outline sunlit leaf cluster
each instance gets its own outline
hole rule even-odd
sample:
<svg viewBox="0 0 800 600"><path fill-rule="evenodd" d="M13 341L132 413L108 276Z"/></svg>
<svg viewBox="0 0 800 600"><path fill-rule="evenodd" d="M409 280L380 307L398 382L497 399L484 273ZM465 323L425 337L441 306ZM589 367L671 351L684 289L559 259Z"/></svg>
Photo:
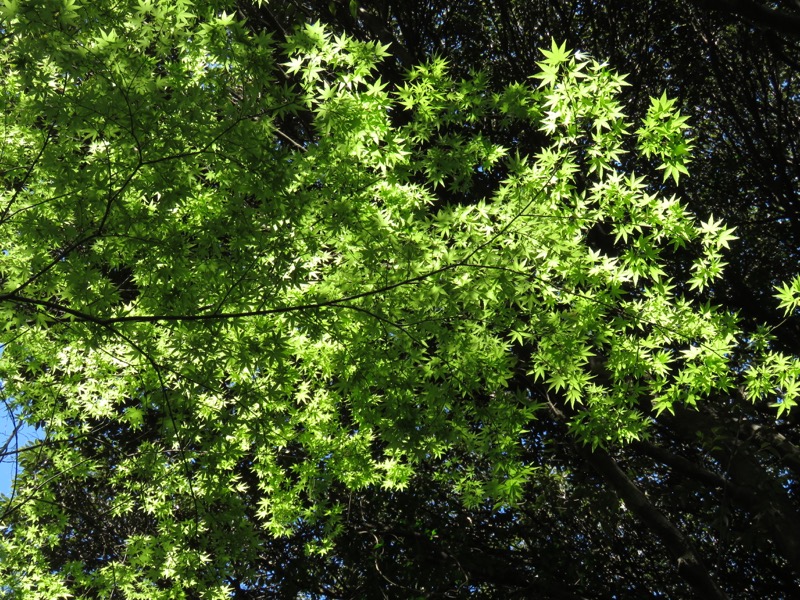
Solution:
<svg viewBox="0 0 800 600"><path fill-rule="evenodd" d="M745 376L753 398L792 407L798 388L792 360L765 347L746 375L732 370L729 356L742 341L733 316L685 293L714 287L734 232L719 221L698 222L678 199L661 195L659 169L677 182L689 161L685 119L664 95L638 125L623 110L624 79L604 64L553 43L530 80L494 90L483 73L458 81L437 57L409 71L401 85L388 85L379 75L388 47L332 34L319 24L307 25L283 44L248 31L224 3L138 2L63 4L56 10L5 2L0 56L2 104L0 306L4 320L0 372L6 396L27 422L41 427L45 441L25 456L15 496L0 505L5 534L0 543L0 589L26 597L225 598L229 574L247 582L260 531L282 537L309 523L324 523L324 534L307 540L309 552L326 553L346 517L347 507L331 500L331 490L408 490L421 466L436 465L438 479L459 493L465 504L514 505L537 469L520 458L520 439L542 410L555 410L578 441L592 448L623 444L648 436L647 405L666 412L730 390ZM108 554L90 565L80 556L59 572L48 566L64 536L78 535L54 498L69 485L83 485L121 526ZM499 129L515 122L542 135L541 147L500 145L484 132L486 122ZM623 159L632 150L654 163L653 173L630 173ZM675 274L666 266L671 252L692 256L692 273ZM489 462L489 476L459 462L465 454ZM798 294L795 285L779 290L784 308L795 309Z"/></svg>

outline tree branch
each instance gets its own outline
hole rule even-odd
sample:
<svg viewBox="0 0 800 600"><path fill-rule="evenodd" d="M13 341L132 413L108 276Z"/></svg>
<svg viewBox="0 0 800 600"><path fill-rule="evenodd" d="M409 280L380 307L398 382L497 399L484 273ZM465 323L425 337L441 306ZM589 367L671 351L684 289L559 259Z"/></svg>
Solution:
<svg viewBox="0 0 800 600"><path fill-rule="evenodd" d="M793 36L800 37L800 15L770 8L760 3L749 0L697 0L697 4L713 10L719 10L742 17L749 21L758 27Z"/></svg>
<svg viewBox="0 0 800 600"><path fill-rule="evenodd" d="M760 526L770 533L778 549L787 561L788 568L797 573L800 556L800 514L779 481L766 471L752 451L751 445L739 439L736 431L723 431L724 439L714 443L709 451L716 461L725 468L730 480L738 491L730 497L759 521ZM676 405L674 416L662 412L660 420L688 444L695 444L697 432L718 431L721 421L713 416L696 410L692 410Z"/></svg>
<svg viewBox="0 0 800 600"><path fill-rule="evenodd" d="M584 450L583 454L588 462L605 481L610 484L634 515L649 527L658 537L676 561L679 574L701 598L722 600L727 598L714 581L688 538L662 513L654 506L640 489L631 480L608 453L600 448L593 451Z"/></svg>

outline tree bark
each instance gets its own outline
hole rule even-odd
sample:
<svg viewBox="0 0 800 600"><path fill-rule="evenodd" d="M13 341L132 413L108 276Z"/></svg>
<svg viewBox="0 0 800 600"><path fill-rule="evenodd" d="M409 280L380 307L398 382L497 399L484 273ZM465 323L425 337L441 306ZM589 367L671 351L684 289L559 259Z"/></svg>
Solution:
<svg viewBox="0 0 800 600"><path fill-rule="evenodd" d="M739 492L730 497L752 515L755 522L764 527L792 571L800 571L800 514L779 481L760 464L748 443L739 439L736 431L729 431L728 440L723 440L709 448L709 452L726 472L726 476ZM710 432L719 427L722 423L712 415L675 405L673 416L662 413L661 421L686 443L697 444L696 432Z"/></svg>
<svg viewBox="0 0 800 600"><path fill-rule="evenodd" d="M700 598L722 600L727 598L726 594L719 588L704 565L698 553L689 540L667 517L656 508L606 451L599 449L592 451L584 451L585 458L604 480L611 485L628 509L657 535L677 563L678 572Z"/></svg>
<svg viewBox="0 0 800 600"><path fill-rule="evenodd" d="M800 37L800 15L770 8L758 2L750 0L698 0L697 4L713 10L719 10L740 16L751 22L756 26L792 36Z"/></svg>

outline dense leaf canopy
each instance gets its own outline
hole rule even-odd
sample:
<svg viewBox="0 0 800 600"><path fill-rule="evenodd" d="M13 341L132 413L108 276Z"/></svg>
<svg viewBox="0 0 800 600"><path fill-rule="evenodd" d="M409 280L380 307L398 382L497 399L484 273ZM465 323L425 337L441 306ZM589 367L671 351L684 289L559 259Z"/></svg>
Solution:
<svg viewBox="0 0 800 600"><path fill-rule="evenodd" d="M0 594L13 598L512 597L791 597L800 563L796 405L800 375L797 183L798 95L791 10L736 2L652 3L643 28L641 7L625 11L627 3L537 2L245 3L141 0L79 5L5 1L2 14L2 103L0 307L4 318L0 375L8 415L41 431L27 448L6 444L2 459L20 461L13 492L0 502Z"/></svg>

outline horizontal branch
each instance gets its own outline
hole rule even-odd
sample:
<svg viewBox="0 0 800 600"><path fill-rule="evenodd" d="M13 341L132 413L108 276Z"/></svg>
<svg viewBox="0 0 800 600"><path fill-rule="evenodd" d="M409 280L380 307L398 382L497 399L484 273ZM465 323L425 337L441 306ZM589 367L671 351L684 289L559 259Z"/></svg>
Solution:
<svg viewBox="0 0 800 600"><path fill-rule="evenodd" d="M101 317L77 310L53 301L36 299L15 293L0 295L0 302L10 302L16 304L38 306L54 313L66 314L80 321L94 323L105 327L123 323L194 322L228 320L325 308L339 306L351 301L384 293L400 287L417 283L435 275L464 265L452 264L428 272L421 275L375 289L335 299L318 302L247 311L227 312L215 312L203 314L137 315L114 317Z"/></svg>
<svg viewBox="0 0 800 600"><path fill-rule="evenodd" d="M460 268L469 268L510 272L524 276L533 276L532 274L497 265L484 265L467 262L456 262L427 272L417 276L370 290L330 300L247 311L223 312L213 312L201 314L136 315L113 317L102 317L90 314L53 301L33 298L16 293L0 294L0 302L8 302L16 304L42 307L53 313L59 313L69 315L78 321L93 323L106 327L122 323L194 322L201 321L218 321L279 314L332 307L339 307L360 310L355 307L346 305L348 302L385 293L398 288L418 283L438 274Z"/></svg>
<svg viewBox="0 0 800 600"><path fill-rule="evenodd" d="M753 0L698 0L699 4L713 10L720 10L743 17L758 27L764 28L793 36L800 37L800 15L771 8Z"/></svg>

